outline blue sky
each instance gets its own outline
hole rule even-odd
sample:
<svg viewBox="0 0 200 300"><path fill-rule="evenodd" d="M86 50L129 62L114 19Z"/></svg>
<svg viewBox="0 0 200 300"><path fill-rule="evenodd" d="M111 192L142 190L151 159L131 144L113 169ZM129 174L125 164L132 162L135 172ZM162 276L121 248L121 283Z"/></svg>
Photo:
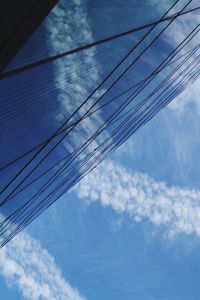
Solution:
<svg viewBox="0 0 200 300"><path fill-rule="evenodd" d="M115 300L128 299L148 300L167 299L199 300L200 289L198 279L200 271L200 257L199 253L200 237L200 224L199 153L200 146L199 95L199 82L197 82L135 134L99 167L34 221L27 229L7 245L0 253L0 288L2 299L70 299ZM150 15L152 19L161 13L168 1L163 1L158 10L158 1L145 1L144 5L139 5L139 1L128 1L121 12L122 1L110 2L106 16L104 2L91 5L90 1L86 3L72 0L66 14L58 13L44 25L46 31L48 51L55 52L64 42L55 39L57 33L64 35L69 28L61 29L56 27L54 21L64 22L67 17L71 27L86 41L92 39L92 28L99 27L100 18L94 18L97 7L102 13L105 22L116 24L119 15L127 11L128 6L138 7L138 16L135 22L139 24L144 7L152 11ZM60 93L60 114L54 114L58 123L60 118L69 108L63 102L64 85L60 85L62 73L59 78L59 63L55 68L56 83ZM176 37L171 35L170 39L179 39L185 30L190 27L190 18L183 24L177 24ZM126 21L118 24L121 30L125 29L132 17L131 10ZM78 68L73 60L65 67L73 67L76 73ZM85 57L89 65L94 57L94 53ZM74 46L70 34L67 39L68 44ZM112 23L108 18L109 12L114 14ZM85 29L84 33L78 31L80 24ZM144 22L149 19L146 13ZM96 32L97 37L102 32ZM55 28L51 28L53 22Z"/></svg>

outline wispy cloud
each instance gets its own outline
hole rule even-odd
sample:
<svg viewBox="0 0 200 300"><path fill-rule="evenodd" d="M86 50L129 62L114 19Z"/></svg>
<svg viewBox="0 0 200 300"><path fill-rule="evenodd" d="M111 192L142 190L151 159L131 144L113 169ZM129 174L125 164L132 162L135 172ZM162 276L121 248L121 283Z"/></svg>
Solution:
<svg viewBox="0 0 200 300"><path fill-rule="evenodd" d="M140 222L147 220L157 227L165 228L167 235L171 237L181 233L186 234L195 234L200 236L200 191L196 190L182 189L178 187L169 187L163 182L157 182L147 175L140 173L133 173L127 170L118 164L111 161L107 161L83 180L79 184L75 189L79 198L85 199L89 201L100 201L104 207L110 206L116 211L120 213L128 213L135 222Z"/></svg>
<svg viewBox="0 0 200 300"><path fill-rule="evenodd" d="M95 87L99 85L100 79L98 63L96 56L96 50L94 46L93 48L69 56L54 62L54 83L55 87L58 91L58 95L56 100L58 109L55 113L55 121L63 123L67 116L73 113L89 95ZM66 0L62 0L54 9L46 20L45 26L47 34L47 48L49 49L49 53L57 53L78 47L79 46L87 43L93 41L93 36L89 18L87 14L87 6L85 5L85 1L78 0L74 0L70 2ZM80 122L68 137L64 144L69 151L79 146L99 128L103 121L100 109L99 112L94 114L92 118L88 118ZM71 122L81 117L90 109L92 104L103 94L104 90L103 88L96 91L94 95L89 99L75 115L75 119L71 119ZM98 146L97 138L88 148L90 150ZM98 105L95 105L95 109L99 106Z"/></svg>
<svg viewBox="0 0 200 300"><path fill-rule="evenodd" d="M68 282L63 277L60 269L56 265L53 257L49 254L47 250L42 248L39 242L31 237L26 233L21 233L4 247L0 252L0 274L6 279L8 286L16 286L25 299L34 300L50 300L54 299L59 300L83 300L83 298L76 289L72 288Z"/></svg>
<svg viewBox="0 0 200 300"><path fill-rule="evenodd" d="M167 30L164 37L166 42L174 46L174 44L176 45L182 41L197 25L199 25L200 20L198 11L177 18L175 22L170 26L170 30ZM198 111L195 112L200 113L200 106L199 95L200 91L199 80L197 80L194 84L190 85L187 89L168 105L168 109L169 109L176 113L179 117L183 117L188 111L188 108L192 103ZM151 4L156 9L161 11L165 11L170 6L169 1L162 1L162 3L157 0L151 0ZM199 33L184 49L183 53L186 52L194 47L199 44L198 39L199 41ZM188 5L187 10L200 6L198 0L194 0ZM176 11L182 8L188 1L184 1L176 5ZM199 56L199 50L198 53Z"/></svg>
<svg viewBox="0 0 200 300"><path fill-rule="evenodd" d="M188 113L188 109L190 104L192 103L195 107L195 112L198 114L200 114L200 96L199 98L200 92L200 84L198 79L195 83L190 86L180 95L173 101L167 107L175 112L176 112L179 117L185 117L185 113Z"/></svg>
<svg viewBox="0 0 200 300"><path fill-rule="evenodd" d="M98 70L96 67L95 48L92 49L58 60L54 62L54 71L55 75L54 78L56 87L59 91L58 101L60 105L60 115L55 116L61 119L68 114L73 112L77 106L79 106L88 93L88 85L94 82L98 79ZM92 42L92 32L88 20L87 13L84 1L74 0L70 3L66 0L62 0L59 5L57 5L46 20L45 26L47 33L47 47L50 53L60 53L68 49L72 49L83 43ZM84 79L87 73L87 80ZM88 72L91 68L93 72ZM92 103L88 103L89 108ZM84 109L87 109L85 105Z"/></svg>

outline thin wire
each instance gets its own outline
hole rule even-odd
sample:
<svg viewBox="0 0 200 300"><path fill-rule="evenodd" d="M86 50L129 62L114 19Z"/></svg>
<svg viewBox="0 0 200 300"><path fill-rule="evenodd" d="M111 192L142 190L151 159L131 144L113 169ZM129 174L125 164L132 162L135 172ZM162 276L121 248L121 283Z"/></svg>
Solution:
<svg viewBox="0 0 200 300"><path fill-rule="evenodd" d="M177 13L160 20L162 19L158 20L129 30L118 34L114 35L101 39L89 44L81 46L77 48L52 56L20 67L13 70L7 71L0 75L0 79L4 79L4 78L12 76L25 71L32 69L36 67L56 60L81 51L94 47L101 44L105 43L123 36L125 36L138 31L151 27L160 23L168 21L177 17ZM185 12L183 12L178 16L181 16L195 11L200 9L200 7L196 7Z"/></svg>
<svg viewBox="0 0 200 300"><path fill-rule="evenodd" d="M186 83L182 80L175 86L173 88L170 94L165 99L165 101L163 101L157 106L156 102L152 108L148 111L148 114L145 120L142 120L143 124L149 120L159 109L162 109L162 105L164 106L163 107L167 105L167 101L171 101L172 97L176 97L177 93L182 91L186 85L187 84L189 84L191 79L194 80L199 77L198 68L194 73L193 69L194 74L187 79L187 76L186 79ZM12 232L9 236L9 238L4 240L4 242L0 245L4 245L7 241L28 224L35 218L37 212L40 214L43 210L41 212L40 207L42 207L45 209L51 205L52 203L50 203L46 208L46 206L45 202L41 202L37 208L36 212L35 210L33 216L29 211L28 218L29 219L26 218L23 224L19 225L17 229ZM81 180L81 178L87 174L87 169L91 166L90 171L96 167L96 165L92 165L95 162L91 161L91 155L90 155L81 166L85 173L80 176L75 171L77 170L76 165L72 170L73 173L70 173L67 178L71 175L78 177L77 181ZM65 190L61 190L61 187L59 183L59 190L58 188L59 195L56 194L55 193L55 189L50 199L53 199L53 203ZM130 126L129 128L127 124L126 127L123 127L124 132L123 134L123 138L127 137L130 132ZM119 144L119 138L115 143L111 144L110 145L114 148L116 142L118 148ZM68 185L69 190L70 186L74 185L76 181L72 180ZM168 89L170 89L170 84L172 84L172 78L169 82ZM116 131L118 136L121 138L120 131ZM189 73L191 71L188 69L185 70ZM143 114L140 113L137 119L140 115L142 118ZM103 154L100 160L105 159L105 157L103 159ZM195 53L190 52L191 56ZM109 149L109 143L107 147L109 151L110 147ZM51 198L55 195L57 197L55 198ZM125 128L129 129L129 131L126 131ZM105 151L105 155L109 154ZM100 146L103 147L102 143ZM176 86L177 86L178 89L176 89ZM164 84L162 87L165 86ZM90 160L87 159L90 158ZM156 98L159 99L161 98ZM147 110L146 108L145 111Z"/></svg>
<svg viewBox="0 0 200 300"><path fill-rule="evenodd" d="M180 64L179 68L181 66ZM180 45L179 44L179 46L180 46ZM177 56L177 53L176 54ZM189 57L189 56L188 55L188 57Z"/></svg>
<svg viewBox="0 0 200 300"><path fill-rule="evenodd" d="M99 111L105 106L109 104L123 95L131 90L144 82L147 78L146 78L135 84L129 88L125 90L99 107L83 118L85 119L87 118L98 111ZM35 146L24 153L8 163L7 164L0 167L0 171L2 171L4 170L18 161L34 151L43 145L48 140L46 140L44 141L36 146ZM199 45L197 45L192 49L181 55L176 59L167 64L166 67L170 66L170 65L179 60L186 55L193 52ZM67 129L74 125L74 121L73 123L69 125L64 129L60 131L57 135L57 136L61 134ZM52 92L51 95L52 97ZM152 76L151 74L150 76Z"/></svg>
<svg viewBox="0 0 200 300"><path fill-rule="evenodd" d="M3 188L0 193L1 195L11 184L11 183L15 181L15 180L30 164L42 151L51 141L56 135L69 121L87 102L96 92L118 68L126 59L141 43L150 33L156 26L155 24L140 40L125 56L113 69L105 78L83 102L61 126L55 132L48 141L48 142L43 145L34 155L17 173ZM6 202L6 201L22 183L26 180L27 176L28 176L33 173L33 172L55 148L65 137L74 127L72 127L64 137L58 142L55 145L24 178L21 181L9 194L3 201L2 204ZM133 62L111 85L107 90L91 107L92 109L99 101L125 73L139 58L152 44L157 38L154 38L154 39L142 52ZM177 0L163 16L161 19L163 19L167 14L179 1L180 0ZM190 0L183 8L178 14L177 17L191 2L191 0ZM166 27L167 28L175 19L174 17L169 23ZM165 29L163 29L159 35L156 37L158 37L163 33Z"/></svg>

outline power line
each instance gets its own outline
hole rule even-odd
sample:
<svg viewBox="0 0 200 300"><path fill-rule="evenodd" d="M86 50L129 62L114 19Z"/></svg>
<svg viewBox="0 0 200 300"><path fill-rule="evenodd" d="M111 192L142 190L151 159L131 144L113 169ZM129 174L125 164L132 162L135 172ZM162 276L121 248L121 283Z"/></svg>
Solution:
<svg viewBox="0 0 200 300"><path fill-rule="evenodd" d="M32 195L30 199L17 208L13 207L14 211L0 223L0 234L3 238L0 247L4 245L36 217L52 204L75 184L88 174L103 160L126 140L137 130L147 122L159 111L164 107L185 89L190 84L200 76L200 69L198 59L195 55L200 48L199 44L191 50L176 58L180 52L200 30L198 25L153 71L149 76L135 85L136 89L129 95L126 94L127 90L110 99L95 109L95 106L108 91L131 67L155 41L155 38L151 41L145 49L139 53L137 57L114 81L108 88L102 97L101 95L82 116L71 124L62 125L61 128L54 137L64 132L64 136L56 144L60 144L70 131L68 127L72 126L72 131L81 122L86 118L98 111L99 107L107 105L122 95L126 95L125 99L116 107L113 106L114 112L111 111L107 117L97 130L84 141L79 147L45 171L34 178L19 190L19 188L32 173L34 168L22 180L12 191L8 196L4 203L16 196L38 179L45 175L54 168L58 167L50 177L45 178L45 182L42 181L42 186ZM185 58L179 64L172 69L158 85L156 79L161 71L181 58ZM143 96L139 103L133 103L134 99L146 89L147 96ZM153 80L156 85L149 93L147 87ZM93 141L101 142L94 149ZM165 31L162 31L156 37L157 38ZM42 160L37 163L39 167ZM106 136L101 134L106 131ZM55 150L55 146L50 151Z"/></svg>
<svg viewBox="0 0 200 300"><path fill-rule="evenodd" d="M180 69L181 64L182 64L186 61L184 61L178 66ZM157 88L155 91L157 91L159 89ZM176 66L176 70L177 72L177 68ZM179 44L178 48L180 46ZM171 52L170 56L172 54ZM189 59L189 54L188 56ZM172 75L174 72L173 70L173 72ZM190 54L192 53L188 53ZM197 25L197 27L198 27L198 26ZM196 48L196 50L197 50L197 49ZM177 53L176 52L176 54L177 54ZM160 67L160 66L159 65L159 67ZM166 79L165 80L166 82ZM169 88L169 87L168 86L168 88ZM152 93L151 94L152 96ZM147 97L147 99L148 99L148 98ZM117 132L117 131L116 130L116 132Z"/></svg>
<svg viewBox="0 0 200 300"><path fill-rule="evenodd" d="M123 58L112 70L104 79L93 91L81 104L71 115L54 133L49 139L46 144L43 145L34 155L17 173L2 189L0 193L1 194L19 177L22 173L34 160L47 146L57 134L71 119L88 101L110 77L119 67L132 53L142 42L153 30L157 25L156 23L138 42ZM140 55L136 57L126 70L119 76L114 81L104 93L101 97L97 99L86 113L81 117L84 117L100 100L116 83L130 68L156 40L170 25L175 19L174 17L168 24L153 40L149 45L145 47L145 48ZM64 139L68 133L69 134L75 127L77 125L76 123L53 147L36 165L21 181L9 194L1 203L2 206L7 200L21 184L25 181L27 177L31 175L36 169L49 155ZM162 19L167 15L169 11L173 9L173 8L180 0L176 0L175 2L167 11L161 18ZM190 4L192 0L189 1L179 12L176 17Z"/></svg>
<svg viewBox="0 0 200 300"><path fill-rule="evenodd" d="M113 40L130 34L136 32L140 31L158 24L168 21L177 17L177 13L164 18L162 20L160 19L155 21L129 30L115 35L110 36L82 46L63 52L59 54L48 57L20 67L3 73L0 75L0 79L3 79L17 74L34 68L45 64L67 56L96 46L99 45L106 43ZM200 7L196 7L185 12L183 12L178 16L182 16L200 9Z"/></svg>
<svg viewBox="0 0 200 300"><path fill-rule="evenodd" d="M120 97L130 91L134 88L143 83L149 78L155 74L151 74L151 75L142 80L137 83L133 85L129 88L125 90L116 96L112 98L103 104L99 106L94 110L84 117L83 120L87 119L89 117L95 113L99 111L101 111L102 108L108 105L112 102ZM1 168L0 166L0 171L2 171L4 170L15 163L33 152L39 148L43 145L48 141L48 139L35 146L16 158L5 165L4 164ZM176 59L175 59L168 63L165 67L167 67L171 65L175 62L179 60L185 56L190 53L192 53L200 46L198 45L192 49L181 55ZM78 121L75 121L73 122L63 129L55 136L57 136L63 133L68 129L74 125ZM186 46L185 44L184 47Z"/></svg>

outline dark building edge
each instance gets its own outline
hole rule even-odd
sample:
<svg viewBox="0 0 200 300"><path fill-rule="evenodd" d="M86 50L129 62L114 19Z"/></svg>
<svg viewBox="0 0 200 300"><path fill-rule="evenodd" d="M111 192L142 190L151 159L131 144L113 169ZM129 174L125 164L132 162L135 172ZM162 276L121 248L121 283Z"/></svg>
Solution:
<svg viewBox="0 0 200 300"><path fill-rule="evenodd" d="M59 0L39 0L41 1L36 0L33 4L29 10L27 10L26 14L21 17L18 22L17 25L13 26L12 31L8 33L5 39L0 41L0 72L1 74L6 67L16 55L17 53L36 29L48 14L58 1ZM19 5L19 9L16 13L16 16L20 11L20 5L23 5L23 1L18 1ZM1 21L2 30L6 30L6 26L4 26L4 20ZM4 10L3 4L4 3L0 4L0 9ZM6 17L9 18L9 14L5 10ZM10 17L11 26L14 20Z"/></svg>

